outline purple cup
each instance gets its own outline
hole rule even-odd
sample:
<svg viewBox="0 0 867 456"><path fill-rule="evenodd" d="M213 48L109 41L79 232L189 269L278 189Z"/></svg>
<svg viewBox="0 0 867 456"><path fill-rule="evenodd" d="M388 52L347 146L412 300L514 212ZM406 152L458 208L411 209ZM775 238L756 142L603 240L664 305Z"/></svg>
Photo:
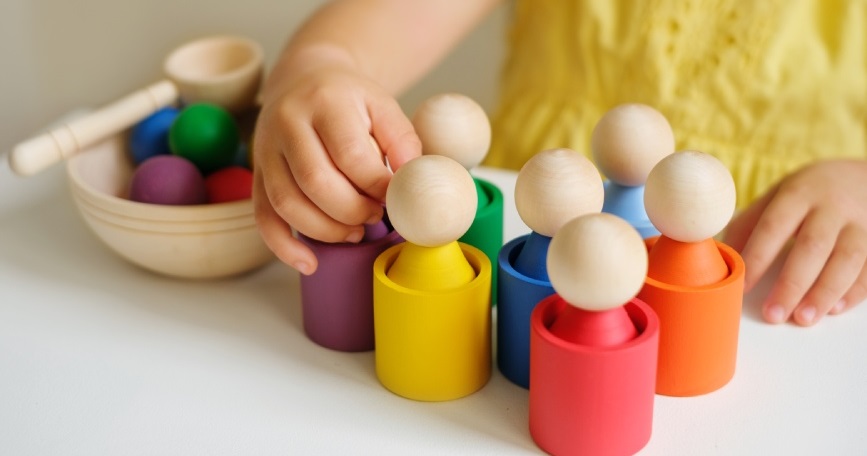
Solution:
<svg viewBox="0 0 867 456"><path fill-rule="evenodd" d="M318 267L315 273L309 276L301 275L300 283L304 332L312 341L326 348L347 352L369 351L374 349L373 307L372 287L373 283L373 263L380 253L404 240L393 228L371 227L366 238L359 243L324 243L299 234L299 239L312 249L318 260Z"/></svg>

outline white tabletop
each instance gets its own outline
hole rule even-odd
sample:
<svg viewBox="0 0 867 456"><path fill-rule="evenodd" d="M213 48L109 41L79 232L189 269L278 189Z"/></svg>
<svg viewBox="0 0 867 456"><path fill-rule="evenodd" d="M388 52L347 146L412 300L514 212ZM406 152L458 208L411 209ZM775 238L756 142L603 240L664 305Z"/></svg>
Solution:
<svg viewBox="0 0 867 456"><path fill-rule="evenodd" d="M527 391L510 383L496 370L484 389L466 398L442 403L419 403L393 395L377 383L373 353L347 354L324 349L307 340L302 330L297 273L276 262L243 277L223 281L191 282L161 277L132 266L106 249L86 228L69 197L62 165L28 179L14 177L4 159L0 168L0 455L67 455L470 454L512 455L541 453L528 434ZM747 296L742 320L737 371L732 382L714 393L695 398L656 397L652 438L641 454L867 454L867 305L863 304L841 316L829 317L813 328L762 324L756 309L757 297ZM500 185L507 199L506 241L528 231L512 210L514 173L481 169L476 174Z"/></svg>

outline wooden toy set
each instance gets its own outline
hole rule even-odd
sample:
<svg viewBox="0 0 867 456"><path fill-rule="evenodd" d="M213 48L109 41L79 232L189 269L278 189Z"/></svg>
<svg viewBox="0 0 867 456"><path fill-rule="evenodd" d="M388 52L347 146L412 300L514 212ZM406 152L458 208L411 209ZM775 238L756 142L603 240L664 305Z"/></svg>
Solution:
<svg viewBox="0 0 867 456"><path fill-rule="evenodd" d="M743 286L743 264L736 252L711 238L727 224L734 207L734 188L727 170L713 157L699 152L674 152L672 130L663 116L648 106L626 105L614 109L602 119L593 136L593 154L609 181L604 183L597 168L583 155L568 149L546 150L531 158L519 172L515 187L516 211L533 232L506 243L497 253L497 307L491 309L492 265L489 254L459 240L480 218L480 202L491 194L467 172L480 161L489 142L489 125L475 103L459 95L444 95L429 99L412 119L423 142L424 155L405 164L394 175L387 192L388 225L357 245L316 246L321 269L333 269L373 261L372 307L372 320L325 304L322 315L353 315L342 322L318 322L332 333L350 337L352 323L367 326L364 339L374 338L376 373L383 386L398 395L419 401L443 401L461 398L482 388L490 377L492 311L497 315L497 365L507 379L529 389L529 428L534 442L550 454L633 454L645 446L651 437L655 394L686 396L711 392L728 382L733 374ZM325 346L352 352L352 345L316 337L305 314L305 328L312 339ZM311 283L317 291L302 290L305 300L327 300L308 296L325 288L357 298L357 293L339 288ZM360 281L349 289L367 292ZM341 248L359 252L352 260Z"/></svg>
<svg viewBox="0 0 867 456"><path fill-rule="evenodd" d="M386 193L386 218L368 228L358 244L326 244L300 235L320 260L317 273L300 278L304 328L310 340L324 347L345 352L374 350L376 375L384 387L400 396L421 401L447 401L470 395L488 383L492 366L492 312L497 312L497 365L507 379L529 390L529 430L539 448L556 455L636 453L651 437L654 395L695 396L723 387L734 375L745 266L737 252L712 238L724 228L734 212L735 186L725 166L709 155L695 151L675 152L672 128L660 113L646 105L620 105L603 116L592 135L592 154L607 183L587 157L569 149L542 150L522 167L515 185L516 209L532 232L503 244L503 195L496 186L469 173L487 154L491 132L486 114L475 102L461 95L445 94L427 100L412 119L425 153L396 170ZM232 118L252 106L261 76L261 49L244 38L217 37L190 43L170 55L164 67L170 78L15 148L10 157L13 170L26 176L88 147L95 150L69 161L75 199L93 230L121 255L150 269L184 277L216 277L246 270L262 263L262 240L226 252L243 260L241 266L196 270L202 262L213 268L214 259L197 257L179 271L151 258L198 254L208 239L225 240L210 231L248 236L253 229L248 177L220 176L221 184L199 185L204 176L216 176L239 160L239 132ZM167 211L170 205L200 204L219 201L228 215L195 223ZM125 165L120 167L115 142L100 142L133 126ZM203 240L185 251L171 234L189 235L189 229ZM125 251L133 238L154 252ZM126 179L131 201L121 198L117 183ZM247 193L229 190L240 178ZM185 110L165 108L181 98ZM148 229L158 232L154 242L148 242ZM246 200L242 211L235 206L232 200ZM118 173L99 177L106 167Z"/></svg>
<svg viewBox="0 0 867 456"><path fill-rule="evenodd" d="M87 225L106 246L131 263L157 273L180 278L209 279L226 277L256 269L274 258L258 234L250 197L252 182L244 136L255 113L255 100L262 77L263 52L257 43L241 36L213 36L187 43L170 54L163 67L168 78L71 121L62 126L17 145L8 156L12 170L21 175L30 175L66 158L72 198Z"/></svg>
<svg viewBox="0 0 867 456"><path fill-rule="evenodd" d="M734 212L735 190L730 173L716 158L698 151L674 152L672 128L660 113L644 105L620 105L606 114L594 131L592 142L594 158L609 180L604 185L604 204L598 190L602 183L595 168L571 167L552 158L563 151L541 151L521 169L514 189L518 214L534 232L505 244L497 260L500 276L497 334L498 368L510 380L529 389L529 425L532 437L543 450L556 455L587 454L633 454L645 446L651 436L653 395L692 396L711 392L725 385L734 374L743 290L743 262L736 251L712 238L725 227ZM545 230L536 216L551 214L549 206L574 213Z"/></svg>

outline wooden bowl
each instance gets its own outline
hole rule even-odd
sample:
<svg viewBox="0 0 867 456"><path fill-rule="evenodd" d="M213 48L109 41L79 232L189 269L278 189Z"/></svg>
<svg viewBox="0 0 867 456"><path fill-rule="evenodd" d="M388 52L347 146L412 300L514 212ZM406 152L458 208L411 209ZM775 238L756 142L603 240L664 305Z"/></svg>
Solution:
<svg viewBox="0 0 867 456"><path fill-rule="evenodd" d="M272 260L274 256L261 239L255 223L252 200L215 204L183 206L153 205L126 200L133 165L126 148L126 136L122 134L110 138L67 160L67 171L74 201L87 225L106 246L130 262L151 271L173 277L192 279L211 279L237 275L257 268Z"/></svg>

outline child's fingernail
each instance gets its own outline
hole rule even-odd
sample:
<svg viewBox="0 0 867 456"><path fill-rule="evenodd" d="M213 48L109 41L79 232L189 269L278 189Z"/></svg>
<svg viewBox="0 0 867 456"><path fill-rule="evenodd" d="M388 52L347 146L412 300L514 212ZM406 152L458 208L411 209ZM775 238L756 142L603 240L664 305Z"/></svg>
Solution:
<svg viewBox="0 0 867 456"><path fill-rule="evenodd" d="M382 214L376 214L372 216L365 222L365 224L370 225L372 225L378 223L382 218Z"/></svg>
<svg viewBox="0 0 867 456"><path fill-rule="evenodd" d="M841 312L845 309L846 305L846 304L844 300L839 300L834 306L831 311L834 315Z"/></svg>
<svg viewBox="0 0 867 456"><path fill-rule="evenodd" d="M816 316L816 309L812 306L807 306L799 309L799 315L802 321L807 324L812 324Z"/></svg>
<svg viewBox="0 0 867 456"><path fill-rule="evenodd" d="M293 264L293 267L301 273L305 275L310 275L311 271L310 266L307 262L300 261Z"/></svg>
<svg viewBox="0 0 867 456"><path fill-rule="evenodd" d="M785 316L784 309L780 306L775 304L768 306L765 313L767 320L771 323L781 323Z"/></svg>
<svg viewBox="0 0 867 456"><path fill-rule="evenodd" d="M356 243L360 241L363 237L364 233L363 229L359 229L361 230L354 230L349 233L345 238L345 242L352 243Z"/></svg>

